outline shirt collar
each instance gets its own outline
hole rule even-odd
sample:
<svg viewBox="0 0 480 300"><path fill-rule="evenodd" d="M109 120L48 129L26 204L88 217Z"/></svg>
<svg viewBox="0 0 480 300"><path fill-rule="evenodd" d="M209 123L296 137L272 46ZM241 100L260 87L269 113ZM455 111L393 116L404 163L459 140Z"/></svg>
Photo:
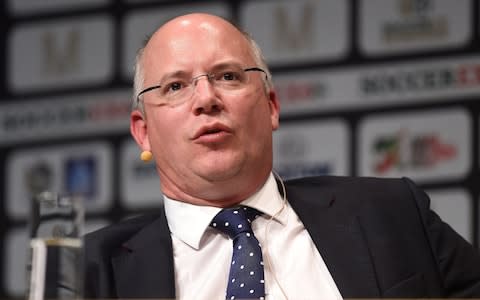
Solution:
<svg viewBox="0 0 480 300"><path fill-rule="evenodd" d="M195 205L169 198L164 195L164 206L168 224L171 232L173 235L195 249L199 250L201 240L211 221L214 217L221 209L217 207ZM284 199L279 193L275 179L272 173L271 173L264 185L254 194L239 204L254 208L263 213L268 218L273 217L273 219L283 225L287 223L287 216L284 209L282 211Z"/></svg>

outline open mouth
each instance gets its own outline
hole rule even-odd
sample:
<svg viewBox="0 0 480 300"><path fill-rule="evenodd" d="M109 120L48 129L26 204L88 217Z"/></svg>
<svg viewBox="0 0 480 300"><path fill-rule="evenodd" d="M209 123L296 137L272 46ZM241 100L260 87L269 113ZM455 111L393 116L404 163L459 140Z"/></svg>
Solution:
<svg viewBox="0 0 480 300"><path fill-rule="evenodd" d="M220 138L225 135L229 134L232 131L228 127L222 124L214 124L210 126L205 126L199 129L194 136L193 139L196 140L204 138ZM205 141L210 141L209 139Z"/></svg>
<svg viewBox="0 0 480 300"><path fill-rule="evenodd" d="M223 131L223 130L215 128L216 129L209 129L205 131L202 135L204 135L215 134Z"/></svg>

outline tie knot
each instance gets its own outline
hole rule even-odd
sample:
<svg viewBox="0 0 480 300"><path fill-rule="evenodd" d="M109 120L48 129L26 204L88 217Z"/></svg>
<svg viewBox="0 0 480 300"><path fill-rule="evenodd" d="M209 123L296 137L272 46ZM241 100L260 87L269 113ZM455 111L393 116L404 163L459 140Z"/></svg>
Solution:
<svg viewBox="0 0 480 300"><path fill-rule="evenodd" d="M213 219L210 225L211 226L227 234L232 240L239 234L243 232L252 232L251 226L251 222L262 213L253 208L242 206L239 207L222 209Z"/></svg>

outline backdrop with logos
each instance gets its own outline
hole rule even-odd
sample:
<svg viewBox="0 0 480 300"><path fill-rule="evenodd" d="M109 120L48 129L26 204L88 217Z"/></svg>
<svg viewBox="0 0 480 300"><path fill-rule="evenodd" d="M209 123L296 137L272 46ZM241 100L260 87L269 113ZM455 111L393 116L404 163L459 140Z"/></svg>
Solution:
<svg viewBox="0 0 480 300"><path fill-rule="evenodd" d="M480 4L473 0L235 0L228 1L127 0L7 0L0 4L3 28L0 38L0 297L23 297L26 288L27 230L30 198L37 192L46 189L68 194L80 193L84 196L87 232L129 216L162 208L161 191L153 163L145 164L139 160L139 150L128 133L134 55L145 37L166 20L188 12L209 12L230 19L252 34L262 48L272 70L275 84L281 103L281 127L274 134L274 166L283 178L319 175L341 175L391 177L408 176L431 196L433 209L466 239L479 248L480 242L480 129Z"/></svg>

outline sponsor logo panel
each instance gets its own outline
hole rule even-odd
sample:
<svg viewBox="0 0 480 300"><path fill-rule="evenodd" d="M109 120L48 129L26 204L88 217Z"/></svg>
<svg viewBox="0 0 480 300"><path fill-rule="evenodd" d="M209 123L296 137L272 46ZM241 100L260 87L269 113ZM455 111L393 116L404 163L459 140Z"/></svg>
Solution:
<svg viewBox="0 0 480 300"><path fill-rule="evenodd" d="M362 0L360 4L360 45L364 52L370 55L386 54L443 48L460 47L466 44L471 36L471 15L472 0L451 1L447 0Z"/></svg>
<svg viewBox="0 0 480 300"><path fill-rule="evenodd" d="M427 193L431 199L431 209L437 213L443 221L447 223L464 238L471 243L473 242L473 238L472 201L471 196L463 189L457 188L459 189L431 190L427 191Z"/></svg>
<svg viewBox="0 0 480 300"><path fill-rule="evenodd" d="M349 20L348 16L349 2L341 0L310 1L306 0L292 1L273 1L250 1L241 7L240 18L242 26L251 33L262 49L269 63L273 64L282 63L295 63L326 59L339 58L345 56L349 48Z"/></svg>
<svg viewBox="0 0 480 300"><path fill-rule="evenodd" d="M8 50L8 87L13 92L36 91L75 87L87 84L103 83L110 79L113 73L113 60L112 56L113 48L113 26L110 18L106 16L94 16L96 17L73 18L66 21L51 21L43 23L30 23L13 28L9 41Z"/></svg>
<svg viewBox="0 0 480 300"><path fill-rule="evenodd" d="M84 155L86 156L72 157L67 158L64 165L64 181L63 185L66 192L70 194L83 195L87 199L93 199L98 192L97 182L100 180L97 177L99 171L95 157L88 155Z"/></svg>
<svg viewBox="0 0 480 300"><path fill-rule="evenodd" d="M141 161L139 157L141 151L136 143L132 139L128 139L123 143L121 151L121 163L122 161L120 178L121 186L121 199L126 206L133 209L137 208L152 207L161 205L163 202L163 197L160 188L160 180L156 170L155 163L153 160L147 163Z"/></svg>
<svg viewBox="0 0 480 300"><path fill-rule="evenodd" d="M62 97L46 100L40 99L33 101L0 105L0 145L5 145L56 138L75 137L84 135L93 136L106 133L128 132L131 107L130 98L130 93L123 91L111 91L113 92L80 95L68 97Z"/></svg>
<svg viewBox="0 0 480 300"><path fill-rule="evenodd" d="M468 93L468 91L473 91L478 95L480 88L480 60L476 58L455 59L438 61L437 63L429 63L406 65L397 65L380 69L376 69L371 68L359 77L359 94L371 99L380 98L378 99L401 98L408 99L432 97L445 96L451 97L457 94L459 96Z"/></svg>
<svg viewBox="0 0 480 300"><path fill-rule="evenodd" d="M138 10L126 15L125 20L123 46L122 71L124 77L128 80L132 80L133 74L133 68L137 51L142 45L146 36L151 34L161 25L170 19L179 15L195 12L202 12L209 13L230 19L230 14L227 6L220 2L213 4L202 4L180 5L147 10ZM140 0L134 2L142 2Z"/></svg>
<svg viewBox="0 0 480 300"><path fill-rule="evenodd" d="M471 127L471 121L465 111L459 108L441 109L425 112L414 112L402 114L387 115L368 118L362 121L359 127L360 154L359 159L359 174L365 176L398 177L403 176L410 177L417 181L424 182L446 179L457 179L465 177L469 171L471 160L471 143L470 139Z"/></svg>
<svg viewBox="0 0 480 300"><path fill-rule="evenodd" d="M349 175L349 132L347 126L342 120L333 119L328 121L306 121L291 123L283 123L280 127L274 134L274 170L284 179L306 176L329 175Z"/></svg>
<svg viewBox="0 0 480 300"><path fill-rule="evenodd" d="M293 115L334 110L350 110L360 108L391 106L393 104L408 104L426 102L435 102L450 101L480 95L480 58L475 56L426 60L420 62L402 63L352 68L340 68L335 70L299 72L284 74L274 74L275 86L281 102L283 115Z"/></svg>
<svg viewBox="0 0 480 300"><path fill-rule="evenodd" d="M51 0L47 1L17 0L8 0L8 10L13 14L30 14L50 12L57 11L66 11L75 9L90 8L94 6L101 6L109 2L106 0L77 0L73 1L69 0Z"/></svg>
<svg viewBox="0 0 480 300"><path fill-rule="evenodd" d="M7 292L10 297L24 297L27 289L28 278L27 277L27 265L29 258L29 238L25 227L12 229L8 232L5 238L5 250L3 260L3 273L2 271L4 281L3 284ZM101 220L86 220L85 225L84 232L87 233L108 225L108 221L100 219Z"/></svg>
<svg viewBox="0 0 480 300"><path fill-rule="evenodd" d="M6 187L7 201L6 206L8 215L15 218L24 218L28 216L31 198L36 194L46 190L59 193L70 194L80 194L84 199L86 212L97 212L106 210L111 203L112 176L111 172L112 164L112 152L108 144L102 142L71 145L33 148L12 152L7 159L7 183Z"/></svg>

